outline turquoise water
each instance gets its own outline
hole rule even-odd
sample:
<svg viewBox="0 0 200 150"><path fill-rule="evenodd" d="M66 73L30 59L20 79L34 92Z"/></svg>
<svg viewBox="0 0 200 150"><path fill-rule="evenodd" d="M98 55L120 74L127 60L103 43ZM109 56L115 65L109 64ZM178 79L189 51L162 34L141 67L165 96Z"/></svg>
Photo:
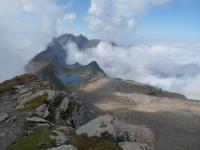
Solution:
<svg viewBox="0 0 200 150"><path fill-rule="evenodd" d="M59 79L64 83L79 83L83 81L82 77L78 76L68 76L62 75L58 77L60 78Z"/></svg>

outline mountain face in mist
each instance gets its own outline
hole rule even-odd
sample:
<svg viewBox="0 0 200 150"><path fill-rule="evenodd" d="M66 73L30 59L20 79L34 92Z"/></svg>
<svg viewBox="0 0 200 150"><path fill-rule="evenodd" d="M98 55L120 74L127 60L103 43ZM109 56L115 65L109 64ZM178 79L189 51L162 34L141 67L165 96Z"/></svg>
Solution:
<svg viewBox="0 0 200 150"><path fill-rule="evenodd" d="M84 36L83 35L75 36L71 34L65 34L61 36L53 39L52 41L43 52L40 53L32 59L26 67L26 69L30 72L38 72L40 71L47 66L50 65L53 67L54 71L56 70L58 72L65 70L67 70L73 72L74 68L80 68L76 70L82 70L83 66L82 66L78 64L70 65L66 64L67 54L67 49L66 51L67 44L71 43L75 43L78 47L78 48L83 50L87 48L89 48L96 47L100 41L101 40L95 39L89 40ZM99 64L92 63L85 68L89 68L92 66L99 70L104 74L103 72L98 65Z"/></svg>
<svg viewBox="0 0 200 150"><path fill-rule="evenodd" d="M96 47L100 41L101 40L95 39L89 40L84 36L83 35L75 36L71 34L65 34L61 36L56 38L53 38L52 42L47 46L47 49L33 58L32 61L39 61L58 62L58 65L60 65L64 66L66 59L66 50L63 48L69 43L74 43L79 47L77 48L84 49L89 48Z"/></svg>

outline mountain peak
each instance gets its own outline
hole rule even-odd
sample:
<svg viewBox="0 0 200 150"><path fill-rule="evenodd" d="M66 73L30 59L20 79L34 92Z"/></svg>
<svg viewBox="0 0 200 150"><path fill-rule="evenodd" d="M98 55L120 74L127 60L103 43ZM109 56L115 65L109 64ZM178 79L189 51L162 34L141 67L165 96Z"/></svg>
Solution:
<svg viewBox="0 0 200 150"><path fill-rule="evenodd" d="M89 41L87 37L86 37L81 34L77 36L76 36L72 34L70 34L66 33L58 37L53 39L53 42L57 42L61 45L63 46L69 43L69 42L73 42L73 43L77 44L77 46L81 49L85 48L84 47L84 44L88 42Z"/></svg>
<svg viewBox="0 0 200 150"><path fill-rule="evenodd" d="M87 66L94 69L100 69L100 67L96 61L91 61L93 62L90 62Z"/></svg>

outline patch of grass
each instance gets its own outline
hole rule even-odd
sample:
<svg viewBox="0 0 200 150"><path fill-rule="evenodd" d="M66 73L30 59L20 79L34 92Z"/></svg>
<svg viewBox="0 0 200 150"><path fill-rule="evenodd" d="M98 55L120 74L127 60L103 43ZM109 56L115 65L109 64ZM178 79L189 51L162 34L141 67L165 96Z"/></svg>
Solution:
<svg viewBox="0 0 200 150"><path fill-rule="evenodd" d="M41 82L37 82L39 83L35 83L34 82L32 91L35 91L36 93L36 91L48 89L48 87Z"/></svg>
<svg viewBox="0 0 200 150"><path fill-rule="evenodd" d="M25 104L23 108L19 110L24 111L30 111L35 109L46 102L48 97L48 94L46 93L44 93L44 95L36 97L32 99L26 103Z"/></svg>
<svg viewBox="0 0 200 150"><path fill-rule="evenodd" d="M3 93L9 90L10 88L11 90L11 87L15 85L7 83L6 83L1 83L0 86L0 93Z"/></svg>
<svg viewBox="0 0 200 150"><path fill-rule="evenodd" d="M51 134L52 136L51 130L47 128L43 127L44 128L39 128L37 129L31 134L27 136L17 140L15 143L9 146L8 146L7 150L38 150L50 148L54 147L56 144L55 140L52 140L50 137Z"/></svg>
<svg viewBox="0 0 200 150"><path fill-rule="evenodd" d="M36 79L37 77L31 74L23 74L25 75L17 76L15 78L5 81L2 83L0 83L0 93L3 93L7 91L12 89L13 86L25 83L26 82L30 82Z"/></svg>
<svg viewBox="0 0 200 150"><path fill-rule="evenodd" d="M70 142L70 144L71 144L78 148L78 150L122 150L122 148L116 143L114 141L112 137L107 137L109 136L105 137L103 135L100 139L100 137L89 137L86 135L77 135L73 136Z"/></svg>

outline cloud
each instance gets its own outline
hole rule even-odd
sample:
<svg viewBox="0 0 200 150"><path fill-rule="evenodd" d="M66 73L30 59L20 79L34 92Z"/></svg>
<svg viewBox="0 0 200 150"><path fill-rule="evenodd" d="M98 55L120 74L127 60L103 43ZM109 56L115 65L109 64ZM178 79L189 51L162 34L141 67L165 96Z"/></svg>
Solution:
<svg viewBox="0 0 200 150"><path fill-rule="evenodd" d="M148 44L136 45L128 47L117 47L105 42L101 42L97 47L92 49L88 49L84 51L80 51L75 44L72 43L67 46L68 54L67 63L72 64L76 62L83 64L87 64L93 60L97 61L107 74L112 77L135 80L140 82L147 83L161 87L166 90L182 93L189 97L189 98L200 99L200 94L199 90L200 84L200 57L199 59L200 51L200 45L196 44L181 44L177 43L157 44Z"/></svg>
<svg viewBox="0 0 200 150"><path fill-rule="evenodd" d="M135 24L135 20L133 19L129 19L127 23L127 26L130 28L134 28L136 23Z"/></svg>
<svg viewBox="0 0 200 150"><path fill-rule="evenodd" d="M68 21L74 21L76 18L76 14L74 13L69 13L70 14L66 14L64 17L65 20Z"/></svg>
<svg viewBox="0 0 200 150"><path fill-rule="evenodd" d="M4 80L8 78L12 75L22 73L24 65L35 55L41 51L46 47L47 43L51 41L52 37L56 36L61 33L68 31L68 23L75 19L75 14L73 13L66 14L65 8L68 7L68 3L61 5L59 5L53 0L2 0L0 2L0 31L1 35L0 40L0 69L2 73L0 75L0 81Z"/></svg>
<svg viewBox="0 0 200 150"><path fill-rule="evenodd" d="M154 6L157 6L162 5L172 0L91 0L91 6L88 11L88 14L87 19L91 28L91 29L95 30L106 31L104 32L110 31L114 31L122 29L127 28L127 27L132 29L135 23L135 21L136 17L145 14L146 11L150 8Z"/></svg>

